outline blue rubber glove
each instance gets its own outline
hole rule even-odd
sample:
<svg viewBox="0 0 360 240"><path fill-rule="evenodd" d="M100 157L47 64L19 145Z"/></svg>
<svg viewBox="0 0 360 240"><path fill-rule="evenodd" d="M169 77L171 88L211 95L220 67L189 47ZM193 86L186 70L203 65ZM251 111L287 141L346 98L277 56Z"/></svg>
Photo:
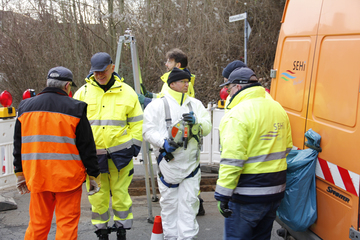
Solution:
<svg viewBox="0 0 360 240"><path fill-rule="evenodd" d="M165 139L163 147L164 147L165 151L169 153L173 152L179 147L177 143L176 143L172 140Z"/></svg>
<svg viewBox="0 0 360 240"><path fill-rule="evenodd" d="M219 212L226 218L230 217L232 215L232 211L228 206L228 202L226 202L218 201L218 206L217 204Z"/></svg>
<svg viewBox="0 0 360 240"><path fill-rule="evenodd" d="M141 105L143 105L145 100L145 96L141 94L136 94L138 95L138 99Z"/></svg>
<svg viewBox="0 0 360 240"><path fill-rule="evenodd" d="M184 121L188 122L188 124L195 124L196 120L195 115L194 117L194 112L191 111L190 113L185 113L181 116L183 117Z"/></svg>

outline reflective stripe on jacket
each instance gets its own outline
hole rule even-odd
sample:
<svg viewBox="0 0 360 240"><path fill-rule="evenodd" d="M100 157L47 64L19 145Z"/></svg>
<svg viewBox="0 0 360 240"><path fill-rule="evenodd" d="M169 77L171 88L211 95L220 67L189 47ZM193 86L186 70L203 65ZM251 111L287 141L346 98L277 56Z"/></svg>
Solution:
<svg viewBox="0 0 360 240"><path fill-rule="evenodd" d="M265 89L260 86L252 86L239 92L237 96L239 103L224 115L220 124L220 140L222 148L219 176L216 187L215 198L219 200L227 200L231 198L237 200L244 202L261 202L277 200L282 198L285 190L286 180L286 168L287 170L286 157L292 147L291 129L288 117L285 111L279 103L270 98L266 97Z"/></svg>
<svg viewBox="0 0 360 240"><path fill-rule="evenodd" d="M170 88L167 83L168 78L171 71L170 71L168 72L167 72L161 76L161 79L164 83L162 87L161 92L156 95L157 98L163 97L165 94ZM195 82L195 76L194 74L190 74L191 76L190 82L189 83L187 95L191 97L195 98L194 84ZM186 68L181 68L179 69L183 70Z"/></svg>
<svg viewBox="0 0 360 240"><path fill-rule="evenodd" d="M86 104L71 98L63 91L57 88L45 88L38 96L25 100L20 103L14 138L14 159L15 171L23 171L29 190L33 193L46 191L57 192L71 191L79 187L85 181L85 168L80 156L76 141L77 137L76 133L79 123L86 112ZM89 145L88 153L93 153L84 158L93 168L96 177L99 171L90 127L86 119L88 129L90 135L86 135L91 140L93 145ZM87 126L81 128L83 131Z"/></svg>
<svg viewBox="0 0 360 240"><path fill-rule="evenodd" d="M140 150L142 142L142 134L143 112L135 91L114 73L115 82L111 88L105 92L94 80L94 76L90 75L85 79L87 83L80 88L74 95L74 98L84 101L88 104L88 108L87 115L92 128L96 145L101 172L108 172L107 164L108 154L114 162L119 171L131 161L133 156L137 156Z"/></svg>

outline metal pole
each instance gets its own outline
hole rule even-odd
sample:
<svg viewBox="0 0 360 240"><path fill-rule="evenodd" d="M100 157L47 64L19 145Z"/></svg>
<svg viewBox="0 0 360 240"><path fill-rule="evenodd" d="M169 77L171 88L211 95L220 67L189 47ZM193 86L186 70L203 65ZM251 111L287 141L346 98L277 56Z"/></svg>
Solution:
<svg viewBox="0 0 360 240"><path fill-rule="evenodd" d="M117 49L115 64L115 69L113 70L117 73L118 73L120 62L121 53L122 49L122 45L123 45L125 40L124 36L121 36L120 35L118 44Z"/></svg>
<svg viewBox="0 0 360 240"><path fill-rule="evenodd" d="M247 33L248 29L247 18L247 12L245 11L244 27L244 63L247 64Z"/></svg>

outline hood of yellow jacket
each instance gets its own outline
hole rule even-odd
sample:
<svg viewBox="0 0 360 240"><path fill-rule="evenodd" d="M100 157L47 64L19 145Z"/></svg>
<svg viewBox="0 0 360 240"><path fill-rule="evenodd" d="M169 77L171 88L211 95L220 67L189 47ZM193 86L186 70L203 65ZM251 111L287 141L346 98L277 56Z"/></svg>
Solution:
<svg viewBox="0 0 360 240"><path fill-rule="evenodd" d="M168 88L170 89L166 92L175 99L180 106L181 106L188 97L188 95L186 92L185 94L180 92L175 91L170 88Z"/></svg>

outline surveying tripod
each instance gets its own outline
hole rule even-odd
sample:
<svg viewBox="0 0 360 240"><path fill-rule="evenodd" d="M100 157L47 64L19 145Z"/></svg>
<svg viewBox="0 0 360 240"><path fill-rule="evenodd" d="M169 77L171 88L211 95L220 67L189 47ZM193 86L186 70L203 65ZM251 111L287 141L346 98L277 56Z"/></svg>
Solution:
<svg viewBox="0 0 360 240"><path fill-rule="evenodd" d="M130 45L132 65L133 74L134 82L134 86L136 93L140 93L144 94L142 91L141 85L142 81L138 55L136 45L136 41L130 29L127 29L124 35L119 37L119 41L118 43L115 64L115 72L118 73L120 62L122 46L128 44ZM154 219L152 215L152 209L151 200L156 203L159 199L156 195L155 181L154 180L153 166L151 158L150 143L143 141L141 149L142 157L143 159L139 161L143 161L145 169L145 179L146 191L148 207L148 214L149 214L147 219L149 223L153 223ZM150 175L153 195L150 201L149 171L150 171Z"/></svg>

